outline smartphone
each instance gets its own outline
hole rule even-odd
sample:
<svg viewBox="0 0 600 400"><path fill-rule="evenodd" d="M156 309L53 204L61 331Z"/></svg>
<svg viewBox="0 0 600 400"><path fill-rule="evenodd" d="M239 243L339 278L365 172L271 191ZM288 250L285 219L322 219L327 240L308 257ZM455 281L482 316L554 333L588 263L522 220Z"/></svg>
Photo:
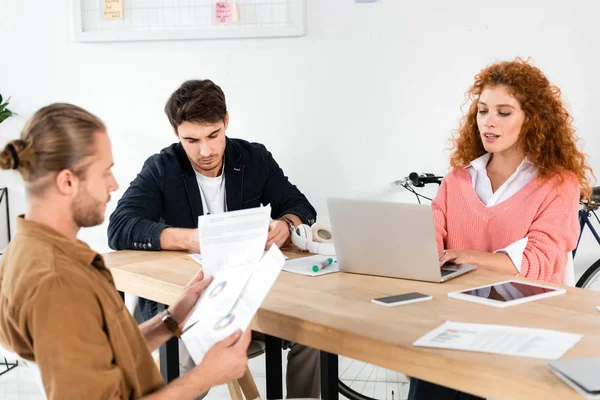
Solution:
<svg viewBox="0 0 600 400"><path fill-rule="evenodd" d="M433 296L420 293L414 292L402 294L391 296L372 299L372 302L376 304L389 307L394 306L412 303L431 300Z"/></svg>

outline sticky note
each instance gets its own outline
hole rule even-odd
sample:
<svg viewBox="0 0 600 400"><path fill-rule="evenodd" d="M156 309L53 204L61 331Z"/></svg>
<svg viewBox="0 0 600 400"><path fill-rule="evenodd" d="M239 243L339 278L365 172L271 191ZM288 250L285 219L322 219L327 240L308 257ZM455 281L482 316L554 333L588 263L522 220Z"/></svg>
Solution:
<svg viewBox="0 0 600 400"><path fill-rule="evenodd" d="M237 22L238 18L237 6L235 1L216 1L216 9L215 22L223 24Z"/></svg>
<svg viewBox="0 0 600 400"><path fill-rule="evenodd" d="M123 19L123 0L104 0L104 19Z"/></svg>

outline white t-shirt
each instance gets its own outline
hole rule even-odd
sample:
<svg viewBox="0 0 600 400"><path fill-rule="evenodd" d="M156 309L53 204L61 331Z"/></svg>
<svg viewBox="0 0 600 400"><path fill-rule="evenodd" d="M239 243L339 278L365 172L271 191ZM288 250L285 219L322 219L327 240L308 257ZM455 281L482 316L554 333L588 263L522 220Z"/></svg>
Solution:
<svg viewBox="0 0 600 400"><path fill-rule="evenodd" d="M227 210L226 203L225 182L224 171L217 177L207 177L195 171L197 181L201 196L203 210L205 215L210 214L224 213Z"/></svg>

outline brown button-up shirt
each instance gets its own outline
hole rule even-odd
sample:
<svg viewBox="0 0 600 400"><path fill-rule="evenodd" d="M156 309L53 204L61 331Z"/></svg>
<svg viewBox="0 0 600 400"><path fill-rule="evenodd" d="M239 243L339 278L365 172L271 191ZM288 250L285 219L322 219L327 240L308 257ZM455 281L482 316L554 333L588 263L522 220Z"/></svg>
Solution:
<svg viewBox="0 0 600 400"><path fill-rule="evenodd" d="M0 343L26 359L36 362L40 369L45 391L49 399L133 399L156 391L165 385L153 361L145 340L114 286L111 273L105 266L102 257L83 242L69 239L45 225L28 220L20 216L17 222L17 233L0 261Z"/></svg>

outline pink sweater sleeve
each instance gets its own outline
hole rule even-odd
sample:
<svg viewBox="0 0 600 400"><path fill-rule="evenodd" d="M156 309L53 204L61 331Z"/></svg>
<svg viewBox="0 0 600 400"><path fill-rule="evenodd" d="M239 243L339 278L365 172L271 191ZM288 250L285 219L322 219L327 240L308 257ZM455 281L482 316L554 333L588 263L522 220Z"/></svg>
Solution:
<svg viewBox="0 0 600 400"><path fill-rule="evenodd" d="M438 250L439 252L443 251L446 247L447 232L446 225L447 194L447 178L445 178L442 183L432 203L432 209Z"/></svg>
<svg viewBox="0 0 600 400"><path fill-rule="evenodd" d="M539 213L531 225L527 234L528 242L524 251L520 275L528 278L561 284L567 259L567 253L575 248L579 236L578 208L580 193L580 188L575 175L570 174L564 176L562 183L558 177L551 179L548 184L555 185L556 189L550 192L545 202L541 204Z"/></svg>

